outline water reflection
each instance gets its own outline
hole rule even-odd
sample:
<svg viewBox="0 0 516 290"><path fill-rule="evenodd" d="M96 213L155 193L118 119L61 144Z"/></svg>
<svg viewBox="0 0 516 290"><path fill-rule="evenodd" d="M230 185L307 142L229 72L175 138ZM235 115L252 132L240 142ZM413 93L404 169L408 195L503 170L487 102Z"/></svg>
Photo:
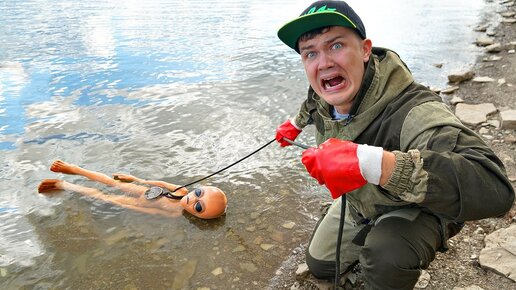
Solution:
<svg viewBox="0 0 516 290"><path fill-rule="evenodd" d="M299 161L301 151L297 148L280 149L274 144L250 158L202 184L220 187L228 194L229 205L226 218L208 222L185 216L169 219L137 213L67 192L51 198L39 195L35 192L40 179L60 178L115 194L120 193L76 177L49 173L48 166L57 158L102 172L125 172L146 178L159 179L182 185L213 172L248 154L271 139L278 124L296 111L306 92L306 81L297 55L280 43L275 34L278 27L303 9L310 1L196 1L25 1L5 0L0 5L0 202L0 288L105 288L196 289L204 286L213 289L264 289L280 264L297 246L306 241L317 218L320 202L328 199L328 193L308 177ZM431 63L445 62L445 69L452 69L474 60L471 29L480 10L485 8L483 1L416 1L409 6L401 1L349 1L360 13L375 44L394 48L400 53L418 79L438 87L445 78ZM314 144L312 127L300 136L301 143Z"/></svg>

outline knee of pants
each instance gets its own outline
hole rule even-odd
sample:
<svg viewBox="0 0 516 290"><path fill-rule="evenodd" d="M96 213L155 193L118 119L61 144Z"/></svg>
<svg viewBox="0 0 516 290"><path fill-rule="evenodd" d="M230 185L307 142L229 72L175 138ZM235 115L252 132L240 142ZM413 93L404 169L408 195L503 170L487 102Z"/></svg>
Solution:
<svg viewBox="0 0 516 290"><path fill-rule="evenodd" d="M361 254L360 261L365 271L380 274L385 277L396 277L402 273L406 274L415 270L417 271L416 278L419 274L419 270L421 267L421 262L419 257L410 244L402 236L389 236L381 238L366 239L366 243L362 249Z"/></svg>
<svg viewBox="0 0 516 290"><path fill-rule="evenodd" d="M335 274L335 261L327 261L315 259L309 252L309 247L305 254L305 259L309 270L311 274L315 277L319 279L332 279Z"/></svg>

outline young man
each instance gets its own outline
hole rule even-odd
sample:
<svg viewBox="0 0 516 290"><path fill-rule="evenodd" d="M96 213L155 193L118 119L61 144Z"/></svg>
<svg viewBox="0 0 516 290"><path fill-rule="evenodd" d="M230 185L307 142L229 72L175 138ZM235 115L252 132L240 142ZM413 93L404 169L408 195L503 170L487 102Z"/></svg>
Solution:
<svg viewBox="0 0 516 290"><path fill-rule="evenodd" d="M326 186L335 200L328 212L316 226L306 254L306 261L312 274L319 278L334 278L337 235L341 211L340 196L346 195L345 220L340 257L340 269L346 271L358 261L361 263L366 289L413 289L422 269L426 269L437 251L446 251L446 241L460 230L464 221L473 220L502 215L511 208L514 198L514 190L508 180L502 163L479 136L462 124L436 94L413 80L411 73L396 53L387 49L373 47L360 18L344 1L320 1L312 4L297 18L286 24L278 32L279 39L300 54L310 86L307 97L296 116L278 126L276 138L282 147L291 144L283 138L294 140L305 126L312 124L316 126L316 139L319 147L303 151L302 161L310 175Z"/></svg>

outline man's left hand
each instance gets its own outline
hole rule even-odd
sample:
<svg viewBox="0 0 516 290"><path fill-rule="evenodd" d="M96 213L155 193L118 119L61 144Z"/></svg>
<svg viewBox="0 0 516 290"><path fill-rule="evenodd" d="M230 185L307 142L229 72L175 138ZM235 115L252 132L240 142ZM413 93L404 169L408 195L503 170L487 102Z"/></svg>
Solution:
<svg viewBox="0 0 516 290"><path fill-rule="evenodd" d="M383 153L383 149L379 147L365 145L361 145L348 141L330 138L318 147L305 150L302 155L302 161L310 175L316 179L320 184L324 184L330 191L333 198L336 199L342 195L359 188L369 182L375 184L379 184L380 179Z"/></svg>

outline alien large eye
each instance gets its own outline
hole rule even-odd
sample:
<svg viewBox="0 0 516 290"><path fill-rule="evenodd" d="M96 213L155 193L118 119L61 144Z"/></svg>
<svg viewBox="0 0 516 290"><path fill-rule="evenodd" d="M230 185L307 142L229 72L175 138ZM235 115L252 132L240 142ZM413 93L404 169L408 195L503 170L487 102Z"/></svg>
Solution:
<svg viewBox="0 0 516 290"><path fill-rule="evenodd" d="M203 207L201 203L199 202L197 202L194 206L195 211L199 213L203 211Z"/></svg>
<svg viewBox="0 0 516 290"><path fill-rule="evenodd" d="M202 189L198 188L196 190L195 188L194 194L198 197L200 197L201 196L203 192Z"/></svg>

